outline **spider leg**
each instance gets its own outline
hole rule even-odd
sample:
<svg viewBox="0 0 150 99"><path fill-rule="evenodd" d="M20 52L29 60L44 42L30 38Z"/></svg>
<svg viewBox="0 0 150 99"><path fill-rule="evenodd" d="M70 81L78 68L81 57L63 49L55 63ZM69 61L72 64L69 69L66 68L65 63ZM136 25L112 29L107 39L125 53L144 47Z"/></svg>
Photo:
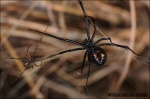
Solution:
<svg viewBox="0 0 150 99"><path fill-rule="evenodd" d="M42 60L40 65L42 66L43 62L42 64Z"/></svg>
<svg viewBox="0 0 150 99"><path fill-rule="evenodd" d="M29 45L27 48L27 56L30 56L29 51Z"/></svg>
<svg viewBox="0 0 150 99"><path fill-rule="evenodd" d="M38 47L38 45L37 45L32 55L33 57ZM43 36L40 38L39 44L41 40Z"/></svg>
<svg viewBox="0 0 150 99"><path fill-rule="evenodd" d="M32 55L32 57L35 53L38 47L38 44L41 42L43 35L42 35L39 42L38 43ZM44 32L45 33L48 27L49 26L47 26Z"/></svg>
<svg viewBox="0 0 150 99"><path fill-rule="evenodd" d="M33 63L36 67L41 66L42 66L42 60L40 65L38 65L34 63Z"/></svg>
<svg viewBox="0 0 150 99"><path fill-rule="evenodd" d="M18 80L27 69L29 66L29 64L20 75L10 84L12 84Z"/></svg>
<svg viewBox="0 0 150 99"><path fill-rule="evenodd" d="M85 11L82 3L81 0L79 0L79 3L83 12L85 19L86 27L87 35L88 39L90 39L89 26L88 19L87 15Z"/></svg>
<svg viewBox="0 0 150 99"><path fill-rule="evenodd" d="M27 54L29 50L29 45L27 48Z"/></svg>
<svg viewBox="0 0 150 99"><path fill-rule="evenodd" d="M94 30L91 40L93 40L95 36L96 31L96 27L94 18L90 16L87 17L91 18L93 23L92 23L94 27Z"/></svg>
<svg viewBox="0 0 150 99"><path fill-rule="evenodd" d="M41 33L48 36L61 40L67 42L71 43L82 46L82 43L72 40L59 37L46 33L41 32L36 30L28 29L35 32Z"/></svg>
<svg viewBox="0 0 150 99"><path fill-rule="evenodd" d="M29 52L29 47L28 45L27 51L27 55L26 56L27 60L31 60L31 58Z"/></svg>
<svg viewBox="0 0 150 99"><path fill-rule="evenodd" d="M84 16L87 17L87 15L84 9L82 2L82 0L79 0L79 3L83 12Z"/></svg>
<svg viewBox="0 0 150 99"><path fill-rule="evenodd" d="M27 59L25 58L15 58L9 57L11 58L2 58L5 59L15 59L22 60L26 60L27 62Z"/></svg>
<svg viewBox="0 0 150 99"><path fill-rule="evenodd" d="M139 56L139 55L132 50L127 46L117 44L113 43L102 43L104 44L99 44L98 47L103 46L114 46L124 48L129 50L136 55Z"/></svg>
<svg viewBox="0 0 150 99"><path fill-rule="evenodd" d="M112 43L110 44L113 44L111 40L111 38L101 38L94 43L95 45L101 41L104 40L108 40Z"/></svg>
<svg viewBox="0 0 150 99"><path fill-rule="evenodd" d="M32 67L33 70L33 64L35 63L31 64L32 65L28 64Z"/></svg>
<svg viewBox="0 0 150 99"><path fill-rule="evenodd" d="M86 52L85 52L82 64L81 69L81 75L84 67L85 59L86 61L87 49Z"/></svg>
<svg viewBox="0 0 150 99"><path fill-rule="evenodd" d="M86 89L87 87L88 80L90 73L90 69L91 61L89 59L88 64L88 70L86 82Z"/></svg>
<svg viewBox="0 0 150 99"><path fill-rule="evenodd" d="M37 67L40 65L37 65L34 63L33 64Z"/></svg>
<svg viewBox="0 0 150 99"><path fill-rule="evenodd" d="M70 49L63 51L55 53L56 54L52 54L49 56L44 58L38 59L37 59L34 61L32 62L44 60L50 58L54 57L55 56L69 52L72 52L80 50L85 50L85 48L73 48L75 49Z"/></svg>

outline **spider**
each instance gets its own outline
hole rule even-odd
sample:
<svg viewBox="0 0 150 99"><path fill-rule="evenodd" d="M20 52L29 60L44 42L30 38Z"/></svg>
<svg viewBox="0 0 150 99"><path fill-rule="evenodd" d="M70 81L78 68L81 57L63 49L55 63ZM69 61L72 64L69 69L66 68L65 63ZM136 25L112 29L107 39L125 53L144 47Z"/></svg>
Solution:
<svg viewBox="0 0 150 99"><path fill-rule="evenodd" d="M33 66L39 67L38 66L42 66L42 60L41 62L40 60L41 63L38 65L35 63L35 58L33 58L34 55L38 47L38 44L37 45L32 55L29 54L29 45L27 49L27 53L25 57L26 58L12 58L12 57L8 59L16 59L20 60L25 61L24 66L26 67L23 71L22 73L21 71L21 73L12 83L16 82L22 75L29 67L32 67L33 70ZM40 43L42 39L43 35L42 35L39 42L38 43ZM45 33L48 27L49 26L47 26L44 32Z"/></svg>
<svg viewBox="0 0 150 99"><path fill-rule="evenodd" d="M21 71L21 73L12 83L16 82L22 75L29 67L32 67L33 70L33 66L39 67L37 66L42 66L42 62L41 60L41 64L37 65L38 64L34 63L35 59L34 61L33 55L35 54L37 47L38 49L38 44L36 47L36 48L33 53L31 57L28 51L29 51L29 47L28 45L27 52L27 56L26 54L25 58L12 58L12 57L9 59L16 59L20 60L25 61L24 66L26 67L23 71L22 73Z"/></svg>
<svg viewBox="0 0 150 99"><path fill-rule="evenodd" d="M81 0L79 0L79 3L83 13L85 19L86 29L87 38L85 38L83 42L80 42L68 39L55 36L47 33L43 33L39 31L30 29L32 31L41 33L47 36L49 36L65 42L73 43L73 44L81 46L82 47L65 50L57 53L52 54L49 56L45 58L38 59L34 59L36 60L33 62L42 60L46 59L62 54L69 52L72 52L81 50L85 50L85 52L82 63L81 68L81 72L82 74L82 70L83 70L86 58L87 55L88 59L88 69L86 81L86 86L87 88L87 84L90 73L90 68L91 64L95 65L96 66L101 66L105 64L107 60L107 55L104 49L100 47L105 46L112 46L119 47L130 50L132 52L136 55L139 56L138 54L137 54L127 46L122 45L113 43L111 39L112 38L101 38L99 39L95 42L93 41L94 39L97 28L96 29L94 18L90 16L87 16L86 12L85 11ZM93 36L90 36L89 27L89 19L88 21L89 17L91 19L93 23L94 31L92 35ZM99 44L99 43L104 40L108 40L111 42L109 43L103 43Z"/></svg>

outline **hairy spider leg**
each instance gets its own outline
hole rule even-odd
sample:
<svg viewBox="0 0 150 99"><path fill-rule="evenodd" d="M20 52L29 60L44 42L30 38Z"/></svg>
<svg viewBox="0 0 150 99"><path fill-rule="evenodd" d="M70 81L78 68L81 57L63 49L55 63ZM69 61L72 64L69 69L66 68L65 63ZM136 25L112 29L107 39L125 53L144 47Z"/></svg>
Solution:
<svg viewBox="0 0 150 99"><path fill-rule="evenodd" d="M129 50L133 53L138 56L141 56L139 55L129 48L128 46L116 44L114 43L104 43L102 44L97 45L100 47L103 46L114 46L124 48Z"/></svg>
<svg viewBox="0 0 150 99"><path fill-rule="evenodd" d="M37 61L45 60L46 59L51 58L55 56L69 52L72 52L80 50L85 50L85 48L72 48L74 49L69 49L64 51L58 52L54 54L52 54L45 58L36 59L34 62Z"/></svg>
<svg viewBox="0 0 150 99"><path fill-rule="evenodd" d="M86 26L87 36L89 40L90 38L89 25L89 24L87 15L85 11L82 3L81 0L79 0L79 3L83 12L85 19Z"/></svg>
<svg viewBox="0 0 150 99"><path fill-rule="evenodd" d="M82 73L84 66L86 58L87 53L87 49L86 52L85 52L82 64L81 69L81 75Z"/></svg>
<svg viewBox="0 0 150 99"><path fill-rule="evenodd" d="M28 29L35 32L41 33L48 36L58 39L63 41L72 43L78 45L82 46L82 43L76 41L63 38L59 37L46 33L41 32L36 30Z"/></svg>

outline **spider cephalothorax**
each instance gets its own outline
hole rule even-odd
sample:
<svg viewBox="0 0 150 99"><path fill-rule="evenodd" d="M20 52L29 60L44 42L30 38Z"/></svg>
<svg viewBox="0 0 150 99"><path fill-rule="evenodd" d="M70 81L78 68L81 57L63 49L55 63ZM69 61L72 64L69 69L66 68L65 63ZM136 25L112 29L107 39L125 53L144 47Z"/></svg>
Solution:
<svg viewBox="0 0 150 99"><path fill-rule="evenodd" d="M83 43L83 47L86 49L92 50L94 48L95 44L94 45L93 40L89 39L85 38L87 39L84 39Z"/></svg>

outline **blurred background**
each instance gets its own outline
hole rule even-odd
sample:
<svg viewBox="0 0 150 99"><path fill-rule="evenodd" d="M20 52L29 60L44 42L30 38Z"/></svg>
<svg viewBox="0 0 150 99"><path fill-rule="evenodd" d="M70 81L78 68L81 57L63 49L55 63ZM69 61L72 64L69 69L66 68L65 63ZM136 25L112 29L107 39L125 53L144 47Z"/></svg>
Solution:
<svg viewBox="0 0 150 99"><path fill-rule="evenodd" d="M83 60L84 52L86 51L80 51L67 53L42 61L42 66L35 66L28 68L16 82L12 83L24 70L27 63L28 62L15 59L11 59L11 57L16 58L25 58L27 54L27 49L29 46L29 53L33 59L38 58L46 57L54 53L72 48L78 47L79 46L61 41L29 30L30 29L36 30L42 32L46 31L46 32L56 36L78 41L81 42L87 37L86 32L86 27L83 14L78 4L78 1L71 0L57 1L37 0L39 1L25 0L22 1L16 0L9 1L5 0L1 0L1 45L0 88L1 99L8 98L82 98L109 98L107 94L112 92L121 93L137 93L147 95L143 98L149 98L149 82L150 84L149 75L149 37L149 20L150 8L148 0L135 1L135 6L130 2L126 0L118 1L120 0L110 1L106 0L94 1L83 1L84 8L88 15L94 17L97 27L98 27L94 41L100 38L104 37L104 35L111 38L114 43L128 46L133 43L133 50L142 57L138 57L133 54L132 58L128 58L129 51L124 49L110 46L104 47L102 48L106 51L108 58L106 64L100 67L91 65L91 72L88 83L88 90L85 90L85 85L87 73L87 59L82 74L80 72L81 65ZM137 22L136 23L135 33L134 37L132 37L131 26L132 28L132 21ZM93 25L90 21L90 31L92 36L93 30ZM131 20L131 14L136 16L133 20ZM135 38L134 43L130 39L130 38ZM34 64L41 65L40 61ZM136 9L131 12L131 8ZM123 73L126 75L122 78ZM130 61L127 65L127 60ZM104 34L102 36L101 30ZM48 29L46 30L47 25ZM40 41L41 36L42 40Z"/></svg>

